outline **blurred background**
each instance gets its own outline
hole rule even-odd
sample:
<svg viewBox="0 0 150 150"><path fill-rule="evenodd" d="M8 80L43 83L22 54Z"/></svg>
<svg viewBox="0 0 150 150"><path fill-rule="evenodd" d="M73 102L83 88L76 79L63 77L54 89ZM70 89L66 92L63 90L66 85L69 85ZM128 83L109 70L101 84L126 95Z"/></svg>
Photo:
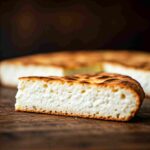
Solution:
<svg viewBox="0 0 150 150"><path fill-rule="evenodd" d="M150 42L149 38L150 34L150 1L144 0L107 0L103 1L97 0L88 0L84 1L72 0L2 0L0 6L0 52L1 59L19 56L36 53L55 51L70 50L89 49L87 50L98 49L129 49L130 51L135 50L148 51Z"/></svg>

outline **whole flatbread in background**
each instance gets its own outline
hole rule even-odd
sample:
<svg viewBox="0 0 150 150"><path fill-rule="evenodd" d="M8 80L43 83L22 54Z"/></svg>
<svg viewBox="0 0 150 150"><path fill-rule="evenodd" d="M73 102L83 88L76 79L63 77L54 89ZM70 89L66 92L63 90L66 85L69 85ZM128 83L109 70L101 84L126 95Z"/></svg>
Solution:
<svg viewBox="0 0 150 150"><path fill-rule="evenodd" d="M42 113L63 115L70 116L77 116L87 118L92 118L108 120L124 121L128 121L134 117L139 109L141 105L144 98L144 92L140 84L131 78L127 76L117 74L103 73L91 75L82 74L72 76L60 77L23 77L19 79L18 92L16 96L16 102L15 107L16 111L22 111Z"/></svg>
<svg viewBox="0 0 150 150"><path fill-rule="evenodd" d="M35 55L16 58L9 60L2 61L0 64L0 77L2 85L16 87L18 82L18 77L27 76L61 76L77 74L88 73L95 73L105 71L103 72L117 73L130 76L139 82L142 86L146 94L146 96L150 96L150 54L148 53L137 52L119 51L112 51L106 50L104 51L88 51L66 52L59 52L55 53L39 54Z"/></svg>

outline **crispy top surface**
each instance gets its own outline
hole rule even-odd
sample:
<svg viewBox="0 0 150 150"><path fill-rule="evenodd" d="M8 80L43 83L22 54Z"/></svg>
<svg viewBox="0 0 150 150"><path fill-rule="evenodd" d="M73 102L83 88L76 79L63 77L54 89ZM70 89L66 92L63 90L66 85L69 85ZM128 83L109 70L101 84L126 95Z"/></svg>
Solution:
<svg viewBox="0 0 150 150"><path fill-rule="evenodd" d="M27 80L38 81L53 82L58 82L65 83L65 82L73 84L76 83L80 84L84 84L100 86L112 86L114 87L118 85L119 86L131 89L135 91L136 91L137 94L143 99L145 95L143 90L140 84L135 80L128 76L120 75L121 74L104 73L98 73L96 74L79 74L70 76L58 77L54 76L46 77L22 77L18 79L23 80Z"/></svg>
<svg viewBox="0 0 150 150"><path fill-rule="evenodd" d="M20 64L29 65L33 65L48 66L52 66L67 69L72 69L89 66L100 64L103 62L107 62L116 63L130 67L132 67L145 70L150 70L150 54L148 53L137 52L119 51L109 51L107 50L103 51L87 51L67 52L58 52L54 53L40 54L28 56L12 59L8 61L7 60L3 62Z"/></svg>
<svg viewBox="0 0 150 150"><path fill-rule="evenodd" d="M103 52L99 55L103 55L102 56L103 61L107 61L109 62L116 63L127 66L127 67L131 67L139 69L148 70L150 70L150 53L136 52L122 51L116 52L118 51L105 51L107 52Z"/></svg>

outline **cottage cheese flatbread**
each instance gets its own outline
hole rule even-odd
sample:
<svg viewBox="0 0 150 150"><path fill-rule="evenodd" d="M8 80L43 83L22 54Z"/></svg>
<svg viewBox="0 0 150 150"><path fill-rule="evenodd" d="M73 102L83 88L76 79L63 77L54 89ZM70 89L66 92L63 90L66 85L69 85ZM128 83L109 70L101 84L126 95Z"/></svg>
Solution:
<svg viewBox="0 0 150 150"><path fill-rule="evenodd" d="M15 107L16 111L21 111L42 113L51 114L71 116L109 120L124 121L128 121L135 116L141 105L144 98L144 92L140 84L133 79L129 77L116 74L102 73L91 75L82 74L84 75L78 75L62 77L23 77L19 78L18 92L16 96L16 102Z"/></svg>

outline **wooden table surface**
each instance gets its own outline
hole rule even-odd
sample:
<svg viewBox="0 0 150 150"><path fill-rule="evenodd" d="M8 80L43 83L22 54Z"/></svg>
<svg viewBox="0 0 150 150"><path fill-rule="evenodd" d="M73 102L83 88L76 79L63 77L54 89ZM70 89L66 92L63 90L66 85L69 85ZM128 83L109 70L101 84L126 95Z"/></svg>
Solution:
<svg viewBox="0 0 150 150"><path fill-rule="evenodd" d="M30 113L16 112L15 113L14 108L16 89L1 88L0 91L0 150L44 150L51 149L55 150L60 149L65 150L72 149L83 150L81 149L89 150L93 150L100 149L104 150L115 149L120 149L129 150L127 149L136 150L150 150L150 100L146 99L143 104L142 108L136 117L132 121L127 123L119 122L107 121L88 119L50 115Z"/></svg>

